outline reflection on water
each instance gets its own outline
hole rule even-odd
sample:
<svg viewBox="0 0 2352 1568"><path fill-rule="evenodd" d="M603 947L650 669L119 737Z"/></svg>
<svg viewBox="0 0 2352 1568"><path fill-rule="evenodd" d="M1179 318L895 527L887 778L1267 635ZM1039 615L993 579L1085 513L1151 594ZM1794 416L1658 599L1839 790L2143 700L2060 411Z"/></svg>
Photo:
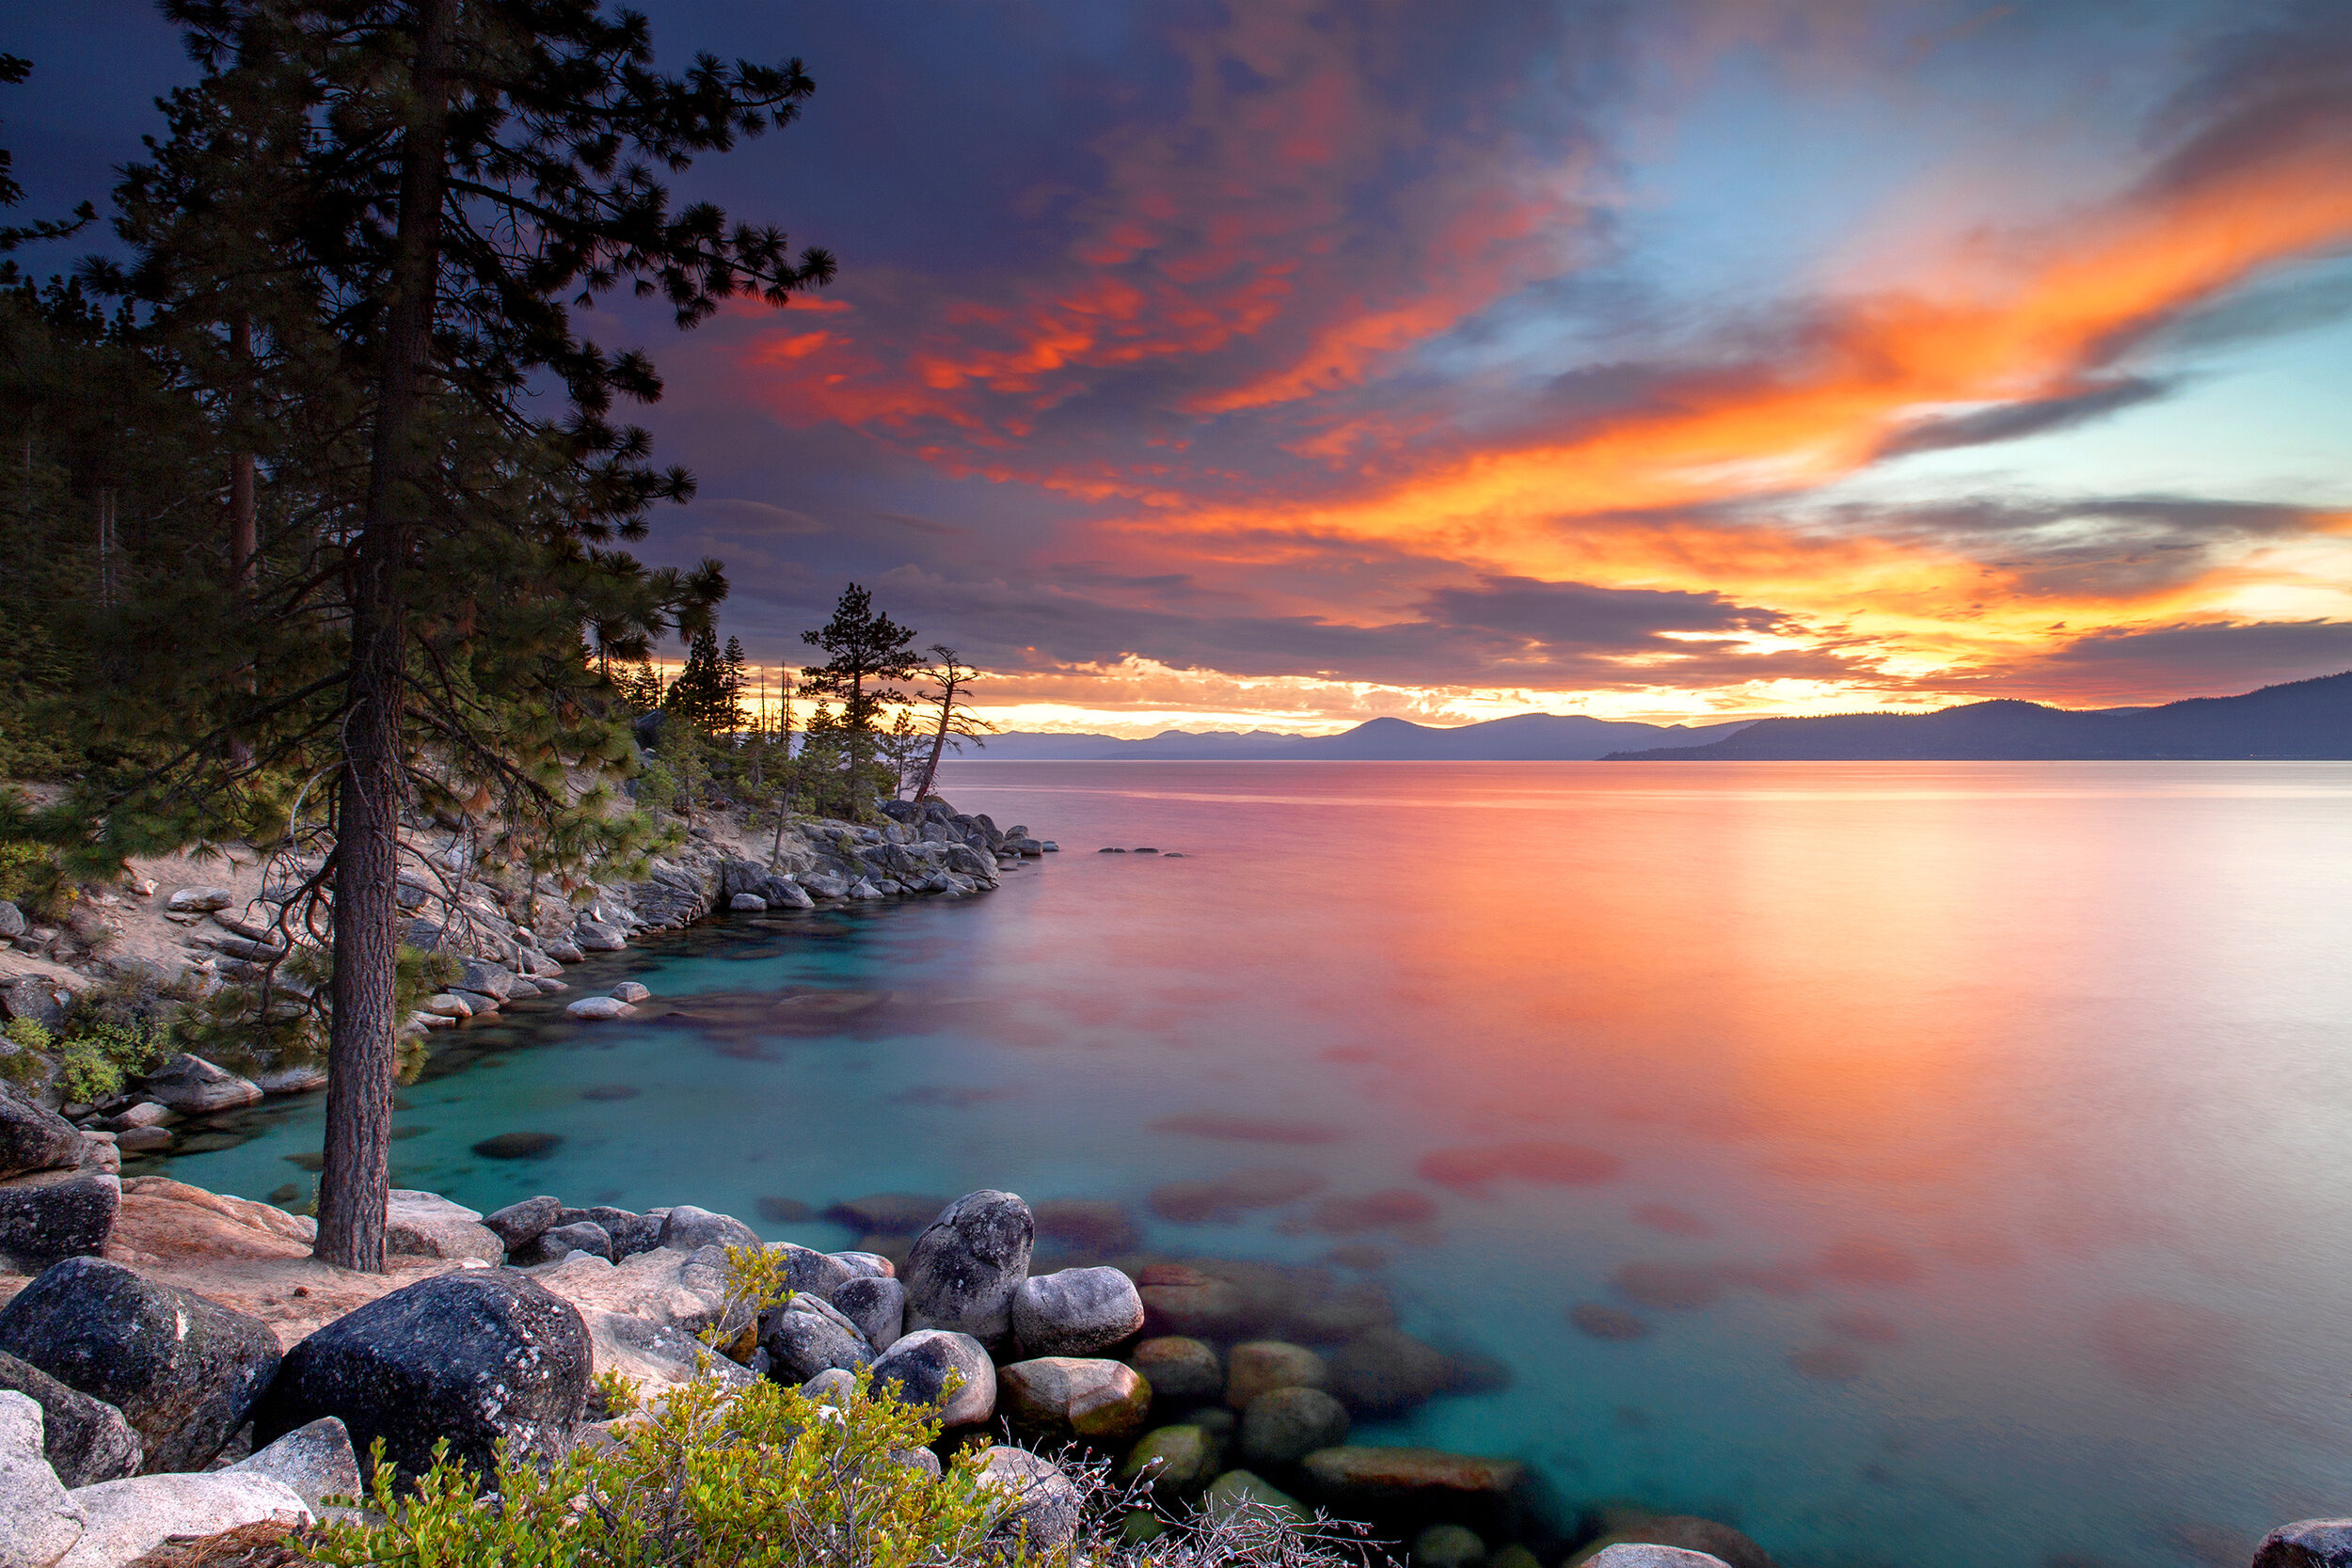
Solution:
<svg viewBox="0 0 2352 1568"><path fill-rule="evenodd" d="M2342 765L1453 765L963 763L948 791L960 807L1040 825L1068 849L984 900L715 926L574 974L582 985L643 978L658 1003L628 1023L570 1024L551 1003L457 1033L402 1100L397 1179L485 1207L545 1190L580 1205L700 1202L819 1245L890 1241L960 1190L996 1184L1037 1200L1059 1256L1213 1260L1176 1291L1239 1292L1293 1330L1370 1344L1384 1314L1452 1354L1443 1392L1366 1430L1374 1439L1523 1456L1568 1506L1624 1500L1734 1519L1789 1564L2242 1564L2268 1524L2352 1510L2352 1386L2341 1339L2351 1298L2352 768ZM173 1163L183 1179L260 1197L301 1190L320 1107L277 1102L237 1122L245 1141ZM516 1133L529 1159L473 1152ZM1092 854L1148 843L1183 857Z"/></svg>

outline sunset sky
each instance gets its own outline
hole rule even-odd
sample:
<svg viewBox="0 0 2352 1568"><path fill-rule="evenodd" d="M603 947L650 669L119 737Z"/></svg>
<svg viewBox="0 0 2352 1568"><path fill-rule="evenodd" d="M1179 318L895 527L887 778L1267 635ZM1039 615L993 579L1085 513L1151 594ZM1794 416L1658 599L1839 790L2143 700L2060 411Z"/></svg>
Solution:
<svg viewBox="0 0 2352 1568"><path fill-rule="evenodd" d="M1651 720L1934 705L2000 695L2092 706L2223 693L2352 668L2352 4L2169 0L1677 0L1387 4L665 0L648 7L665 55L802 55L818 86L802 124L690 175L686 187L839 255L839 282L786 312L742 308L681 340L627 309L608 313L606 341L645 342L671 383L645 422L702 479L699 500L659 520L651 556L730 563L726 624L756 659L792 659L845 579L989 672L988 705L1020 728L1335 728L1383 713L1447 723L1536 708ZM0 45L36 59L36 79L0 103L33 207L98 195L157 119L145 100L184 73L168 30L142 6L107 0L28 20Z"/></svg>

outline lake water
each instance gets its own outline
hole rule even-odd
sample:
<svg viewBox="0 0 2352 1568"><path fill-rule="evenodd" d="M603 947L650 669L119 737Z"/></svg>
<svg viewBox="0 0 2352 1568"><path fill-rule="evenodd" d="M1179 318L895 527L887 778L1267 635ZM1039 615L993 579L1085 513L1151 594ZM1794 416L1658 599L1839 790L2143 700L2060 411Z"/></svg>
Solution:
<svg viewBox="0 0 2352 1568"><path fill-rule="evenodd" d="M573 972L581 990L633 974L689 1018L574 1026L548 1002L458 1034L400 1103L396 1178L486 1209L537 1192L637 1208L689 1200L752 1218L769 1235L839 1248L855 1238L827 1223L761 1221L759 1201L989 1187L1127 1203L1157 1253L1304 1262L1368 1243L1409 1331L1508 1364L1507 1388L1439 1399L1366 1436L1526 1458L1568 1508L1618 1498L1734 1520L1790 1568L2242 1564L2271 1524L2352 1511L2352 767L2340 764L964 764L952 768L948 798L1064 846L989 896L755 925L739 918ZM169 1162L176 1177L256 1197L285 1191L319 1137L317 1100L272 1104L230 1128L244 1142ZM1312 1173L1320 1196L1204 1224L1153 1215L1153 1188L1271 1165ZM780 1034L759 1022L783 987L893 993L845 1027ZM509 1130L563 1135L543 1161L485 1161L469 1145ZM1096 854L1104 845L1182 850L1183 857Z"/></svg>

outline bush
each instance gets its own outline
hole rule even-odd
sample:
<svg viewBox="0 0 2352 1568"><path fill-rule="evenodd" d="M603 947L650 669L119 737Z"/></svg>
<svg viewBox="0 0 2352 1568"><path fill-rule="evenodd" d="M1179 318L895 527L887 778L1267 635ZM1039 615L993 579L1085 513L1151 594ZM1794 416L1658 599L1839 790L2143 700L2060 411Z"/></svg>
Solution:
<svg viewBox="0 0 2352 1568"><path fill-rule="evenodd" d="M0 840L0 899L17 904L24 912L37 919L54 922L63 920L73 901L73 889L48 846L23 840Z"/></svg>
<svg viewBox="0 0 2352 1568"><path fill-rule="evenodd" d="M827 1406L765 1380L736 1392L705 1379L678 1386L645 1413L615 1423L611 1447L583 1445L546 1469L504 1460L492 1477L479 1479L440 1453L411 1497L398 1496L393 1469L376 1453L370 1500L381 1522L325 1525L309 1555L338 1568L522 1568L718 1565L734 1568L898 1568L978 1560L1002 1498L983 1488L975 1474L976 1453L961 1454L939 1481L896 1456L936 1441L938 1430L923 1410L859 1393L845 1408Z"/></svg>

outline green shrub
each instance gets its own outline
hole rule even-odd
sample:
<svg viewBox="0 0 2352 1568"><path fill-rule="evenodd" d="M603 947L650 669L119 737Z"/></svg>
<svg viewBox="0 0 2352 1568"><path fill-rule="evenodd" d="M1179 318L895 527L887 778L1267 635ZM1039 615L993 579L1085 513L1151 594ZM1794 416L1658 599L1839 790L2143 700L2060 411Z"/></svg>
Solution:
<svg viewBox="0 0 2352 1568"><path fill-rule="evenodd" d="M97 1019L78 1025L56 1048L61 1085L66 1101L92 1104L120 1092L127 1075L136 1075L153 1067L170 1053L170 1037L167 1027L145 1020Z"/></svg>
<svg viewBox="0 0 2352 1568"><path fill-rule="evenodd" d="M0 899L16 904L25 914L46 921L61 921L73 901L73 889L49 847L26 840L0 840Z"/></svg>
<svg viewBox="0 0 2352 1568"><path fill-rule="evenodd" d="M939 1481L895 1456L936 1441L939 1429L923 1409L868 1397L864 1377L847 1408L825 1407L765 1379L734 1392L707 1378L671 1389L657 1404L614 1425L611 1447L582 1445L548 1467L504 1459L491 1477L478 1478L437 1450L437 1463L406 1497L377 1449L370 1497L380 1522L327 1524L307 1548L314 1560L340 1568L902 1568L980 1560L989 1528L1003 1504L976 1477L977 1452L961 1453Z"/></svg>
<svg viewBox="0 0 2352 1568"><path fill-rule="evenodd" d="M7 1038L13 1043L27 1050L46 1053L53 1048L54 1040L49 1030L36 1020L26 1017L8 1020L4 1031Z"/></svg>

